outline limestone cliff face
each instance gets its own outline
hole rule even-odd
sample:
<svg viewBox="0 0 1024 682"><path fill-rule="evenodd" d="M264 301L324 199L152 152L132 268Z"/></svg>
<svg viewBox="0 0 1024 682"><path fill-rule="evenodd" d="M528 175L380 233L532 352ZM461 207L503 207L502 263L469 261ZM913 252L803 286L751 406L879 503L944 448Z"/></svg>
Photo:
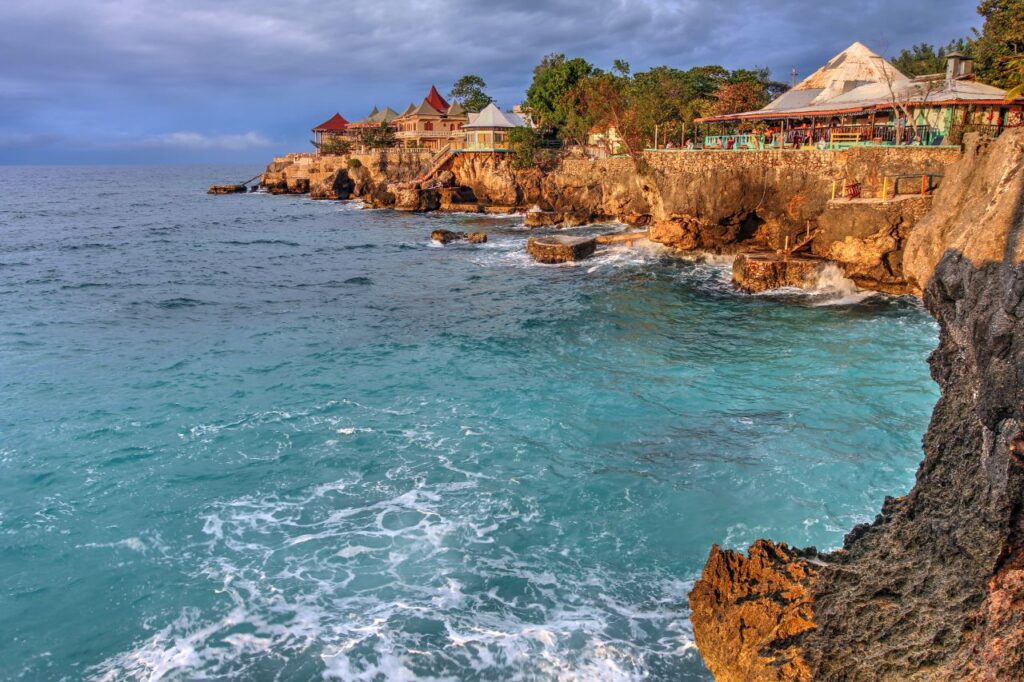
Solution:
<svg viewBox="0 0 1024 682"><path fill-rule="evenodd" d="M926 283L923 298L941 327L939 347L930 358L932 374L943 390L924 441L924 457L913 489L906 497L886 500L876 521L853 529L838 552L812 557L760 540L749 556L713 549L705 573L691 594L695 637L709 666L721 679L908 680L1024 680L1024 373L1024 255L1020 238L1023 227L1022 134L1006 134L988 150L973 142L973 150L952 175L966 185L946 182L935 204L952 213L930 218L924 231L913 233L914 251L908 255L915 278ZM750 638L738 623L739 610L778 614L798 612L806 628L792 636L788 632L760 629ZM723 565L746 567L768 554L777 558L770 571L720 570ZM780 678L779 650L795 666ZM750 596L742 601L731 597L739 590Z"/></svg>
<svg viewBox="0 0 1024 682"><path fill-rule="evenodd" d="M439 197L432 194L437 178L431 178L430 187L417 187L413 181L430 165L432 153L420 150L389 150L351 157L361 162L358 168L348 167L349 157L291 155L274 160L263 177L263 186L275 193L309 193L312 198L335 199L360 198L373 205L421 211L450 207L469 211L475 206L526 209L537 206L548 213L533 218L532 225L556 224L573 225L609 220L651 227L650 239L681 250L705 250L732 253L761 249L780 249L814 234L813 255L835 260L861 286L896 293L906 292L910 287L903 270L903 249L915 223L928 208L928 199L904 199L882 205L855 203L839 207L829 203L834 187L857 181L867 196L877 196L884 176L915 173L941 173L960 156L958 149L910 148L860 148L843 151L686 152L646 153L639 165L629 158L602 159L566 158L550 171L513 169L509 155L498 153L460 153L445 168L451 184Z"/></svg>

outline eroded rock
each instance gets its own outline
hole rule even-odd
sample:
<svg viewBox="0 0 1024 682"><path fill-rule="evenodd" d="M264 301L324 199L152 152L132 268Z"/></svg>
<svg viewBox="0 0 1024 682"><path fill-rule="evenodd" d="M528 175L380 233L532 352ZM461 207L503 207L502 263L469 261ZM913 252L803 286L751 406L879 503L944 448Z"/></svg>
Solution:
<svg viewBox="0 0 1024 682"><path fill-rule="evenodd" d="M1010 130L987 150L969 140L971 150L938 190L933 211L910 236L908 272L924 286L924 301L940 326L939 346L928 360L941 393L924 440L924 456L913 489L903 498L887 498L874 522L857 526L847 535L842 549L821 557L821 564L798 556L815 574L806 587L811 599L786 599L765 606L772 614L798 604L807 628L780 640L796 679L832 680L985 681L1024 679L1024 373L1024 245L1018 237L1024 223L1024 130ZM747 562L762 563L753 548L751 558L711 555L703 577L694 587L692 624L701 652L719 679L779 679L776 638L762 638L763 628L750 630L745 617L750 602L729 596L747 594L761 604L765 594L780 595L778 575L789 574L794 562L787 560L771 571L748 570Z"/></svg>
<svg viewBox="0 0 1024 682"><path fill-rule="evenodd" d="M246 185L242 184L229 184L227 185L213 185L208 189L208 194L215 195L219 195L237 193L243 193L247 191Z"/></svg>
<svg viewBox="0 0 1024 682"><path fill-rule="evenodd" d="M750 293L756 293L789 286L805 288L815 285L827 262L819 259L790 256L784 257L771 253L762 254L741 254L733 260L732 275L733 283L741 289Z"/></svg>
<svg viewBox="0 0 1024 682"><path fill-rule="evenodd" d="M528 240L527 250L536 261L549 264L577 261L589 257L594 253L596 246L596 239L589 237L577 237L566 235L556 235L545 237L535 237Z"/></svg>
<svg viewBox="0 0 1024 682"><path fill-rule="evenodd" d="M452 231L444 229L432 231L431 239L442 244L446 244L458 241L465 241L475 244L484 243L488 240L485 232L469 232L471 233Z"/></svg>
<svg viewBox="0 0 1024 682"><path fill-rule="evenodd" d="M693 620L701 624L695 631L696 643L717 682L778 681L809 682L812 678L804 653L794 643L795 637L815 627L812 617L812 588L817 577L817 568L806 559L814 556L813 551L800 552L785 545L759 540L749 549L749 556L713 546L701 578L688 596Z"/></svg>

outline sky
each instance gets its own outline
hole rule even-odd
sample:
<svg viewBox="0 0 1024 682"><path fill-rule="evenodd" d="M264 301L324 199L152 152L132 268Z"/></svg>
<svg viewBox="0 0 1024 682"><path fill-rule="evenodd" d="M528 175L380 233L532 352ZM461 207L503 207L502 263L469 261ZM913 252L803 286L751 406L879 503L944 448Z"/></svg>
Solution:
<svg viewBox="0 0 1024 682"><path fill-rule="evenodd" d="M888 58L914 43L944 44L980 26L975 0L860 0L852 5L821 0L347 0L0 0L0 163L252 163L284 152L309 150L310 129L338 111L350 121L365 117L374 105L400 110L423 99L432 83L445 95L459 76L472 72L486 79L489 93L506 109L522 101L536 63L553 51L583 57L604 69L621 57L637 71L662 64L680 68L717 63L729 68L769 67L775 79L787 82L794 65L802 78L857 39Z"/></svg>

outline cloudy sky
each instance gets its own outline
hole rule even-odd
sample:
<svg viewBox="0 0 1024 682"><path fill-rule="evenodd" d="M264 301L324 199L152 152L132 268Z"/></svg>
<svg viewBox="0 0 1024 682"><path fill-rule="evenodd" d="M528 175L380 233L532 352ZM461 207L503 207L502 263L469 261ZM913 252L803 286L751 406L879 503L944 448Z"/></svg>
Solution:
<svg viewBox="0 0 1024 682"><path fill-rule="evenodd" d="M805 76L856 39L889 56L916 42L944 43L980 25L973 0L861 0L840 10L835 3L817 0L369 0L1 0L0 9L0 163L256 162L272 153L308 149L309 129L339 110L350 121L365 116L374 104L400 109L423 98L432 82L445 94L456 77L469 72L482 76L502 107L520 102L534 66L546 53L563 52L607 68L616 57L629 61L635 70L663 64L679 67L716 63L732 68L768 65L777 79L787 81L793 65Z"/></svg>

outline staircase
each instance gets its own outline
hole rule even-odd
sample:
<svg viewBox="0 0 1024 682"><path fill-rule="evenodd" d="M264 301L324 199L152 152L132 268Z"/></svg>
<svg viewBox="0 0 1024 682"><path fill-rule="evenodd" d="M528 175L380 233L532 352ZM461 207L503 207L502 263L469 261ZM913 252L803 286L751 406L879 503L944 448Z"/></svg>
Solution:
<svg viewBox="0 0 1024 682"><path fill-rule="evenodd" d="M437 173L455 156L456 152L451 149L451 145L447 145L437 152L430 160L426 171L420 174L416 179L417 184L427 181Z"/></svg>

